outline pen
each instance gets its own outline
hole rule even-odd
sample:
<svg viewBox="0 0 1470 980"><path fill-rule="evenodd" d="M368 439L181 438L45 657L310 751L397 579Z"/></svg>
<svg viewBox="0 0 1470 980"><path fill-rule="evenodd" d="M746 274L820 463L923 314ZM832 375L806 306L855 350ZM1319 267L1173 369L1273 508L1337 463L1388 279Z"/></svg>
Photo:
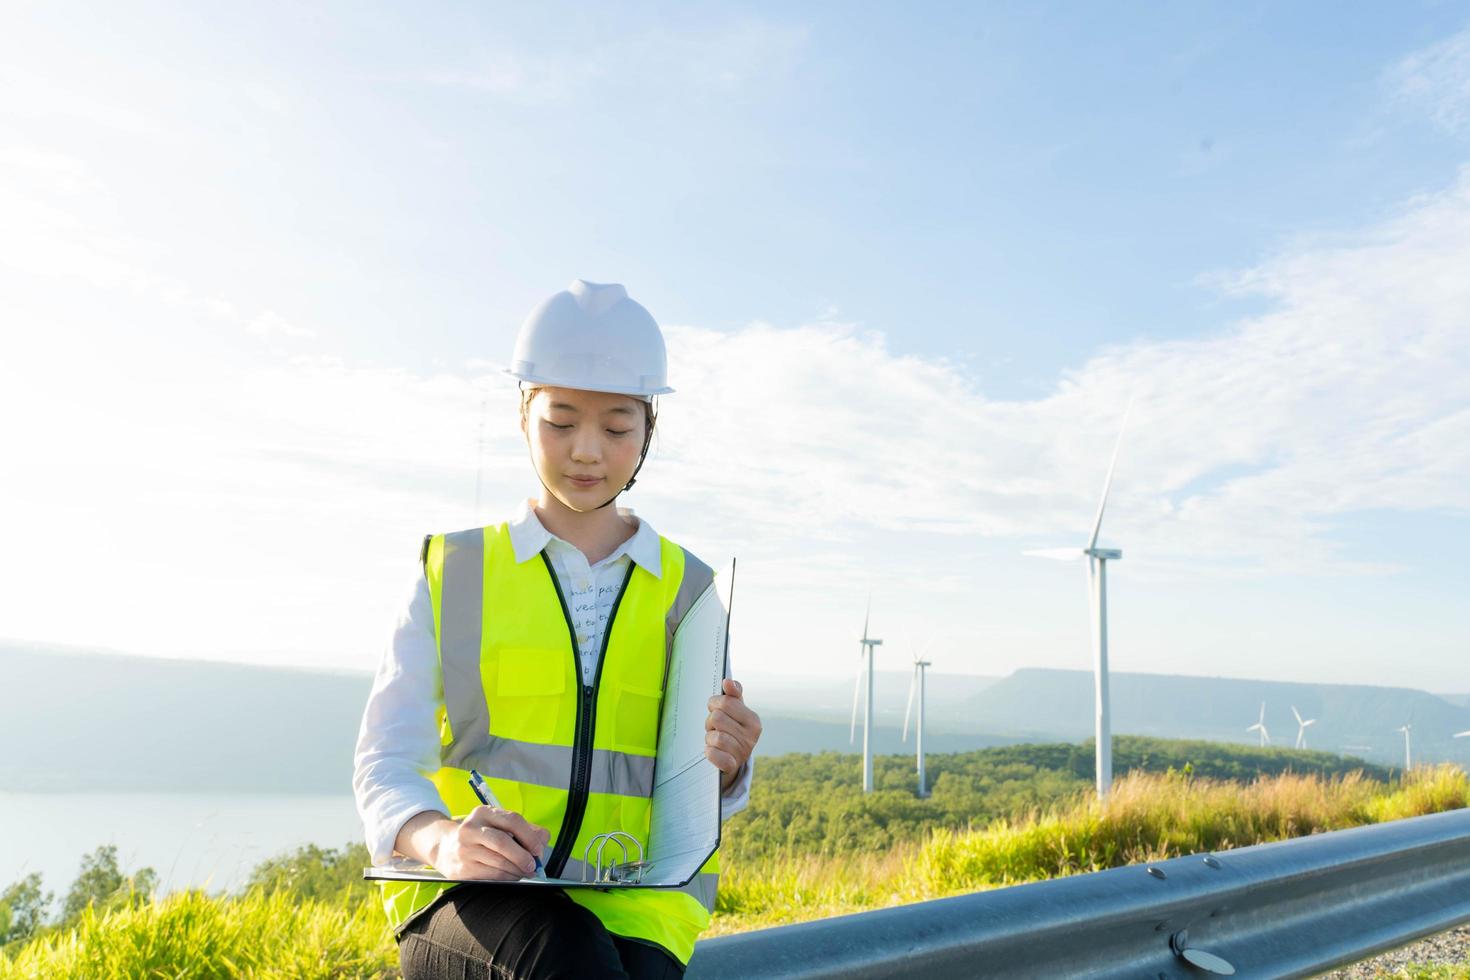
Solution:
<svg viewBox="0 0 1470 980"><path fill-rule="evenodd" d="M495 807L501 808L500 804L488 784L477 770L472 767L469 782L470 787L482 804ZM535 863L535 869L537 874L544 877L544 869L539 856L533 853L532 856Z"/></svg>

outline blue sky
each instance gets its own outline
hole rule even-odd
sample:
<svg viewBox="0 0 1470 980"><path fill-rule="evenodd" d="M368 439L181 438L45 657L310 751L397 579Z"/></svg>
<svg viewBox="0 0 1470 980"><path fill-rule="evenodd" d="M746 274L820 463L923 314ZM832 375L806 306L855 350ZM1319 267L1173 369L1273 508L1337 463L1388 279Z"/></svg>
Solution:
<svg viewBox="0 0 1470 980"><path fill-rule="evenodd" d="M1137 398L1106 533L1127 555L1113 582L1117 667L1470 689L1461 546L1470 541L1466 341L1470 338L1470 10L1459 4L1277 5L680 5L196 6L12 4L0 26L0 286L10 299L1 407L20 420L0 444L22 477L4 517L0 634L157 653L372 669L421 533L489 519L531 488L494 369L527 309L574 277L623 282L669 329L673 385L658 455L630 502L658 527L710 556L749 558L742 661L760 669L848 672L855 619L872 588L876 621L898 647L933 637L935 666L993 674L1025 665L1088 666L1081 581L1018 552L1083 536L1124 402ZM51 583L75 574L77 553L93 556L73 585L97 615L77 619ZM160 540L191 540L188 579ZM493 507L472 508L477 455Z"/></svg>

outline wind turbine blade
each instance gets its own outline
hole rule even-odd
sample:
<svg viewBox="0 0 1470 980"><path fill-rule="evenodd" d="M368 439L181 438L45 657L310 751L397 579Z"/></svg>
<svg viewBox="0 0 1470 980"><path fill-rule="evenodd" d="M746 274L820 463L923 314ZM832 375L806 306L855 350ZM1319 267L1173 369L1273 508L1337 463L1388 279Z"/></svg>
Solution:
<svg viewBox="0 0 1470 980"><path fill-rule="evenodd" d="M1264 727L1264 702L1261 702L1259 718L1258 719L1258 723Z"/></svg>
<svg viewBox="0 0 1470 980"><path fill-rule="evenodd" d="M1301 716L1293 704L1291 707L1294 716L1299 724L1304 724L1303 720Z"/></svg>
<svg viewBox="0 0 1470 980"><path fill-rule="evenodd" d="M911 682L908 696L903 729L902 741L906 743L907 733L917 685L918 669L916 665L911 675Z"/></svg>
<svg viewBox="0 0 1470 980"><path fill-rule="evenodd" d="M1123 417L1107 474L1101 498L1090 537L1087 546L1088 551L1095 548L1108 498L1121 443L1133 402L1131 395Z"/></svg>
<svg viewBox="0 0 1470 980"><path fill-rule="evenodd" d="M858 673L855 682L852 709L850 731L850 745L855 741L855 732L856 718L863 679L862 662L860 659Z"/></svg>
<svg viewBox="0 0 1470 980"><path fill-rule="evenodd" d="M1470 737L1470 730L1456 734L1451 737L1458 738Z"/></svg>
<svg viewBox="0 0 1470 980"><path fill-rule="evenodd" d="M871 607L871 592L868 597L867 606L865 612L865 619L862 637L863 642L867 641Z"/></svg>
<svg viewBox="0 0 1470 980"><path fill-rule="evenodd" d="M1027 556L1046 558L1051 560L1074 561L1083 557L1084 552L1075 548L1054 548L1050 549L1032 549L1022 552Z"/></svg>

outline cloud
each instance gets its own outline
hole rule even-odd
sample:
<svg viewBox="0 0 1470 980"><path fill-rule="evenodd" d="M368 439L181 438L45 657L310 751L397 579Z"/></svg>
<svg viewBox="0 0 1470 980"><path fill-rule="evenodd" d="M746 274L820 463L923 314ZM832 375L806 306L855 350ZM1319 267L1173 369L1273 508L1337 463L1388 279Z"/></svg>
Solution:
<svg viewBox="0 0 1470 980"><path fill-rule="evenodd" d="M1131 576L1243 576L1391 571L1346 552L1336 535L1361 511L1470 512L1470 187L1470 171L1442 193L1413 201L1390 221L1338 241L1285 253L1232 278L1230 288L1263 294L1271 310L1202 338L1112 346L1059 377L1046 397L1015 402L988 397L956 363L897 352L884 332L829 321L790 327L755 322L737 330L667 325L675 393L663 405L658 446L630 502L703 554L741 554L771 597L751 603L775 623L791 603L864 592L875 574L925 582L932 594L971 595L976 544L990 540L1018 561L1022 546L1082 544L1126 400L1135 398L1102 542L1124 547ZM515 419L514 387L487 367L427 374L243 345L239 330L197 337L200 310L229 325L244 319L231 299L168 304L162 292L94 279L85 267L71 272L101 287L108 322L149 322L148 334L99 333L79 294L60 296L41 281L12 308L13 322L36 325L0 375L0 411L29 423L6 434L4 456L26 479L8 487L7 550L27 558L0 571L0 583L17 601L0 633L50 636L72 594L89 594L98 635L65 638L161 652L212 651L249 658L271 650L304 662L357 663L382 640L384 611L397 606L420 534L488 521L534 487ZM171 635L161 638L147 591L160 575L172 582ZM38 593L28 584L74 574L77 549L89 554L86 571L66 595ZM272 313L248 320L273 335L301 330ZM196 554L185 576L173 563L184 553ZM139 261L136 277L158 279Z"/></svg>
<svg viewBox="0 0 1470 980"><path fill-rule="evenodd" d="M700 501L715 523L749 528L751 540L812 537L851 542L881 530L1067 542L1084 539L1125 402L1136 398L1104 536L1124 542L1147 562L1226 572L1382 571L1343 554L1333 535L1352 514L1370 510L1470 512L1470 221L1469 169L1445 192L1414 201L1392 220L1330 245L1282 255L1234 278L1232 289L1265 295L1273 309L1208 337L1112 347L1060 377L1050 395L1031 401L998 401L977 390L954 364L893 353L883 334L830 323L781 330L761 323L728 334L688 327L669 329L677 394L670 397L651 494Z"/></svg>
<svg viewBox="0 0 1470 980"><path fill-rule="evenodd" d="M83 160L67 154L26 146L7 146L0 149L0 172L7 172L21 179L29 178L42 187L54 193L70 197L97 189L100 185L91 172L90 168Z"/></svg>
<svg viewBox="0 0 1470 980"><path fill-rule="evenodd" d="M264 337L279 337L303 339L313 338L317 335L313 329L296 325L273 311L267 310L250 320L245 326L248 333ZM229 309L228 304L221 304L217 302L216 309Z"/></svg>
<svg viewBox="0 0 1470 980"><path fill-rule="evenodd" d="M673 379L654 456L629 501L662 528L711 558L736 553L752 563L746 602L773 657L836 634L817 615L882 578L905 584L935 626L964 636L1011 629L1016 645L1034 643L1037 627L1010 610L993 610L984 624L967 619L977 594L1016 566L982 580L980 549L1014 557L1025 547L1083 543L1125 402L1136 399L1102 542L1124 547L1132 580L1190 570L1191 578L1393 571L1346 549L1341 534L1363 512L1470 514L1470 171L1375 226L1328 241L1300 243L1219 283L1264 298L1267 312L1194 338L1113 345L1059 375L1043 398L991 398L959 362L908 354L897 345L908 324L872 330L826 317L809 324L666 325ZM514 387L484 362L436 373L379 366L352 352L305 356L270 343L316 333L287 316L292 304L241 279L236 295L214 295L168 265L163 245L111 224L101 168L40 145L0 151L0 282L7 294L7 356L0 360L0 413L21 423L0 429L0 454L12 471L0 531L12 560L0 564L0 591L10 597L0 632L158 652L367 666L380 647L389 616L412 578L420 535L488 520L535 487L515 423ZM555 99L606 78L720 86L778 71L800 53L804 36L755 26L739 37L694 35L666 45L654 37L573 70L574 44L541 62L511 62L489 89ZM1413 67L1446 94L1439 113L1458 103L1451 47Z"/></svg>
<svg viewBox="0 0 1470 980"><path fill-rule="evenodd" d="M1434 122L1445 130L1462 135L1470 133L1470 28L1406 57L1388 72L1389 86L1405 101L1425 108Z"/></svg>
<svg viewBox="0 0 1470 980"><path fill-rule="evenodd" d="M748 17L676 31L664 25L626 32L613 41L600 31L588 35L558 36L548 44L507 46L482 54L462 67L438 67L422 74L422 79L432 85L466 89L517 102L539 104L605 95L608 91L634 88L681 92L693 88L730 91L784 77L798 61L807 41L806 28Z"/></svg>

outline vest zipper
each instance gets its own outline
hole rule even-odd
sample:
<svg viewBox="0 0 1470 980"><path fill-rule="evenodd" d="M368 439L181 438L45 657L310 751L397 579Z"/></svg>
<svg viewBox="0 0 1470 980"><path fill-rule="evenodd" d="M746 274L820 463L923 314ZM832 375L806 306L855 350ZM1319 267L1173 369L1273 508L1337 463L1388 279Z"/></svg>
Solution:
<svg viewBox="0 0 1470 980"><path fill-rule="evenodd" d="M630 558L628 569L609 616L592 685L581 684L580 646L569 608L548 555L543 551L541 555L556 593L569 630L574 672L580 686L571 777L567 807L550 859L546 862L545 871L548 878L561 877L581 827L588 799L596 715L596 698L617 613L635 567Z"/></svg>

